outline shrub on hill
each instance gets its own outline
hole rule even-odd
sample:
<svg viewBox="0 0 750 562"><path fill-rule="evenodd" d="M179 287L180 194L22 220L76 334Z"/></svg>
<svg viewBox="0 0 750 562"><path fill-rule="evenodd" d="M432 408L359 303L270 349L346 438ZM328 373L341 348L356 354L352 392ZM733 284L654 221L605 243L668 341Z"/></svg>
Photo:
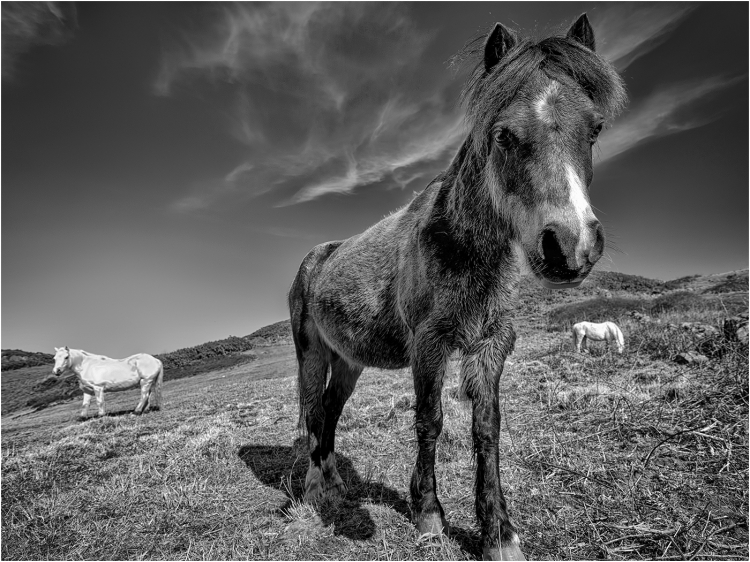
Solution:
<svg viewBox="0 0 750 562"><path fill-rule="evenodd" d="M52 354L37 352L29 352L21 350L11 349L4 349L2 352L2 371L50 364L54 364L54 357Z"/></svg>
<svg viewBox="0 0 750 562"><path fill-rule="evenodd" d="M156 356L162 361L165 371L165 379L182 378L177 374L185 371L186 367L194 366L198 363L214 362L219 358L235 355L252 349L252 343L246 338L231 336L224 339L206 343L196 346L181 349ZM195 369L186 369L190 372ZM242 356L247 360L247 356ZM184 374L181 376L190 376Z"/></svg>
<svg viewBox="0 0 750 562"><path fill-rule="evenodd" d="M648 310L649 304L647 300L635 297L615 297L611 298L597 297L589 300L561 306L551 311L548 317L548 329L567 330L571 328L573 324L583 321L597 322L614 321L626 315L632 311L639 311L644 312Z"/></svg>
<svg viewBox="0 0 750 562"><path fill-rule="evenodd" d="M690 282L700 278L700 275L689 275L680 278L664 282L664 288L669 291L679 289L683 289L690 284Z"/></svg>
<svg viewBox="0 0 750 562"><path fill-rule="evenodd" d="M726 279L706 289L703 293L716 294L735 292L748 292L749 289L748 284L748 274L731 274L726 277Z"/></svg>
<svg viewBox="0 0 750 562"><path fill-rule="evenodd" d="M224 369L251 362L255 360L256 356L243 353L235 353L230 355L216 356L206 359L196 361L166 370L164 376L165 380L175 380L202 374L221 369Z"/></svg>
<svg viewBox="0 0 750 562"><path fill-rule="evenodd" d="M245 337L253 346L275 345L285 343L292 343L292 338L290 320L284 320L279 322L266 326Z"/></svg>
<svg viewBox="0 0 750 562"><path fill-rule="evenodd" d="M590 276L593 282L600 288L612 291L624 291L634 293L659 293L665 291L665 283L659 280L651 279L635 275L631 275L614 272L595 272Z"/></svg>
<svg viewBox="0 0 750 562"><path fill-rule="evenodd" d="M26 406L34 408L38 410L47 407L53 403L66 400L77 397L81 395L78 380L76 375L60 376L50 375L33 386L34 395L26 401Z"/></svg>
<svg viewBox="0 0 750 562"><path fill-rule="evenodd" d="M747 310L747 295L738 294L719 297L712 295L704 295L691 291L674 291L651 298L623 297L604 298L599 297L559 306L550 311L547 318L547 330L569 330L576 322L587 321L596 322L617 321L632 311L656 315L663 315L691 313L721 313L725 315L737 314Z"/></svg>
<svg viewBox="0 0 750 562"><path fill-rule="evenodd" d="M675 291L657 297L652 301L650 309L654 313L677 312L682 312L694 309L704 309L712 307L709 300L694 292L690 291Z"/></svg>

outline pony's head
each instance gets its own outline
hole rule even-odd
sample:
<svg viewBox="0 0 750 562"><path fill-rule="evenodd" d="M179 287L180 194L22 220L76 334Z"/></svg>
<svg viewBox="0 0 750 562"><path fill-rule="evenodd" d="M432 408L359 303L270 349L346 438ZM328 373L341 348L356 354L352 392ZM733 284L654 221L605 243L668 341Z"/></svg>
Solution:
<svg viewBox="0 0 750 562"><path fill-rule="evenodd" d="M625 104L626 96L622 80L613 68L596 54L593 31L584 13L570 28L565 36L554 36L538 41L518 38L515 33L498 23L486 38L479 62L462 95L471 136L469 149L474 151L482 184L512 239L520 245L535 276L548 288L574 287L581 283L601 256L604 248L604 232L589 203L588 189L593 177L592 150L603 127Z"/></svg>
<svg viewBox="0 0 750 562"><path fill-rule="evenodd" d="M70 352L68 346L59 348L55 347L55 351L53 373L58 376L68 369L69 369L71 365Z"/></svg>

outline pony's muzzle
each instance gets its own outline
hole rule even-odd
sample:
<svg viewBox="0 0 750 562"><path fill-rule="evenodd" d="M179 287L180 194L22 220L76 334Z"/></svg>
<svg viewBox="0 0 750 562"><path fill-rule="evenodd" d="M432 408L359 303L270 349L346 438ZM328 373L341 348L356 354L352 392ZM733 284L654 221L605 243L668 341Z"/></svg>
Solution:
<svg viewBox="0 0 750 562"><path fill-rule="evenodd" d="M580 283L588 274L593 266L601 257L604 246L604 235L601 223L597 220L592 220L581 233L577 233L563 223L549 223L540 233L538 248L542 265L540 273L548 281L559 284Z"/></svg>

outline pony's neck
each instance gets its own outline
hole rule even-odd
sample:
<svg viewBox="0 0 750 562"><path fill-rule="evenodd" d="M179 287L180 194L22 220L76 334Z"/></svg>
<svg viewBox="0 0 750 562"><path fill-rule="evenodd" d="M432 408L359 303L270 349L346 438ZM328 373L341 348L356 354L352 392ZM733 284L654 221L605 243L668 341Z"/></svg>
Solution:
<svg viewBox="0 0 750 562"><path fill-rule="evenodd" d="M488 159L485 155L477 154L475 144L470 134L465 139L445 173L446 178L451 190L446 211L457 230L471 232L480 237L490 246L494 242L506 246L512 236L511 231L493 200L491 190L501 186L494 187L487 184L487 175L483 172Z"/></svg>
<svg viewBox="0 0 750 562"><path fill-rule="evenodd" d="M69 369L77 374L80 374L80 372L83 360L85 357L85 353L81 350L70 349L69 352L70 361L69 365Z"/></svg>

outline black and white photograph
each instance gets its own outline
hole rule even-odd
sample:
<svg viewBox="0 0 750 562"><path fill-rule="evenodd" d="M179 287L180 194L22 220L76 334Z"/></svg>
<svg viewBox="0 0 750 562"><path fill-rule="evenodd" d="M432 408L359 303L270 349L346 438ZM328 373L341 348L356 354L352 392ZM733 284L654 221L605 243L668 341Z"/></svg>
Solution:
<svg viewBox="0 0 750 562"><path fill-rule="evenodd" d="M749 2L190 2L50 2L2 0L1 306L2 313L0 558L12 560L749 560L748 280L750 224Z"/></svg>

